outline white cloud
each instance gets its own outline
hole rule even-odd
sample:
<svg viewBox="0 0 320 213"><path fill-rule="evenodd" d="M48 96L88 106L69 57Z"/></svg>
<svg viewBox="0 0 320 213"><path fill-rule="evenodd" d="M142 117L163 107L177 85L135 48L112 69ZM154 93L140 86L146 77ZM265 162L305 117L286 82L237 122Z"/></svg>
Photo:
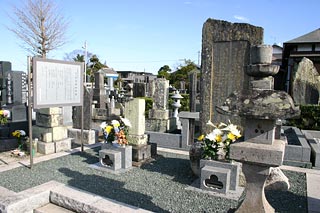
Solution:
<svg viewBox="0 0 320 213"><path fill-rule="evenodd" d="M190 1L185 1L184 4L185 4L189 5L193 3Z"/></svg>
<svg viewBox="0 0 320 213"><path fill-rule="evenodd" d="M234 18L240 21L247 22L249 22L249 19L245 17L237 15L234 15Z"/></svg>

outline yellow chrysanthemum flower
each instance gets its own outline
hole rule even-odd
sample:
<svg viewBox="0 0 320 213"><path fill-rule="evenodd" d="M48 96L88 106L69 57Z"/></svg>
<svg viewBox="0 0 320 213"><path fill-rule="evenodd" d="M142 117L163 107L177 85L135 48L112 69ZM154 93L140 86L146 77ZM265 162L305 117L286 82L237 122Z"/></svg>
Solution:
<svg viewBox="0 0 320 213"><path fill-rule="evenodd" d="M228 139L232 140L232 141L236 140L236 136L230 132L229 134L228 132Z"/></svg>
<svg viewBox="0 0 320 213"><path fill-rule="evenodd" d="M215 139L217 143L220 143L222 140L222 136L221 135L217 135Z"/></svg>
<svg viewBox="0 0 320 213"><path fill-rule="evenodd" d="M197 139L198 141L202 141L204 139L205 135L201 134L203 135L200 135Z"/></svg>
<svg viewBox="0 0 320 213"><path fill-rule="evenodd" d="M113 128L114 127L109 125L105 127L105 132L106 130L107 134L109 134Z"/></svg>

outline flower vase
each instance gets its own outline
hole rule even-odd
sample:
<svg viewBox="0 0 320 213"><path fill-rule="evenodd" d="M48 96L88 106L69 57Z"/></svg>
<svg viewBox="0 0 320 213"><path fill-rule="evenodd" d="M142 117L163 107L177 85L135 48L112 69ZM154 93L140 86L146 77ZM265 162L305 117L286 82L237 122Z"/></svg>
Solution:
<svg viewBox="0 0 320 213"><path fill-rule="evenodd" d="M200 175L200 160L202 156L203 152L202 143L198 141L195 141L191 146L189 152L190 163L193 174L199 177Z"/></svg>

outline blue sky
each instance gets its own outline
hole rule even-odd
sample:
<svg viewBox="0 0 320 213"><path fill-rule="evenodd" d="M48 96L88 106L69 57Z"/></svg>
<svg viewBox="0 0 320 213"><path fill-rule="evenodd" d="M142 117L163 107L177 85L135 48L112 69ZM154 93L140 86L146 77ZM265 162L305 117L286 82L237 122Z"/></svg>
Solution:
<svg viewBox="0 0 320 213"><path fill-rule="evenodd" d="M48 58L62 60L66 54L81 48L87 40L88 51L97 55L102 62L118 71L129 70L157 73L160 67L167 65L174 69L183 63L182 59L190 59L198 64L198 52L201 51L202 28L205 21L210 18L240 23L247 23L264 28L264 43L269 44L275 43L280 44L310 32L319 28L320 18L318 11L320 4L320 0L308 0L304 1L292 0L90 0L55 0L56 4L61 8L61 12L70 22L67 35L70 41L63 47L50 53ZM0 0L0 61L11 61L13 70L26 71L27 52L19 46L20 41L4 26L11 24L6 14L11 12L11 4L18 5L24 0Z"/></svg>

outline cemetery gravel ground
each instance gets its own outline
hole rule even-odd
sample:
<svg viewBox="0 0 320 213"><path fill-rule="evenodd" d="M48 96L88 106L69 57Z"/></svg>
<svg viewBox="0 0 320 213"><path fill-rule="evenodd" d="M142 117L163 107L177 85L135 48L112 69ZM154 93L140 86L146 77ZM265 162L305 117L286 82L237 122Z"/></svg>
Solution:
<svg viewBox="0 0 320 213"><path fill-rule="evenodd" d="M165 153L158 153L158 157L154 161L139 168L134 167L128 171L118 175L109 173L89 167L89 165L99 162L98 153L100 147L81 152L50 160L35 164L31 170L25 167L20 167L15 169L0 173L0 185L13 191L18 192L44 183L53 180L105 197L156 212L226 212L231 208L236 208L238 204L237 201L214 197L207 194L184 189L194 181L195 177L192 175L189 163L188 156ZM305 173L300 173L288 171L284 171L290 181L291 186L290 190L286 192L274 191L267 191L266 196L271 205L275 208L276 212L307 212L306 185Z"/></svg>

